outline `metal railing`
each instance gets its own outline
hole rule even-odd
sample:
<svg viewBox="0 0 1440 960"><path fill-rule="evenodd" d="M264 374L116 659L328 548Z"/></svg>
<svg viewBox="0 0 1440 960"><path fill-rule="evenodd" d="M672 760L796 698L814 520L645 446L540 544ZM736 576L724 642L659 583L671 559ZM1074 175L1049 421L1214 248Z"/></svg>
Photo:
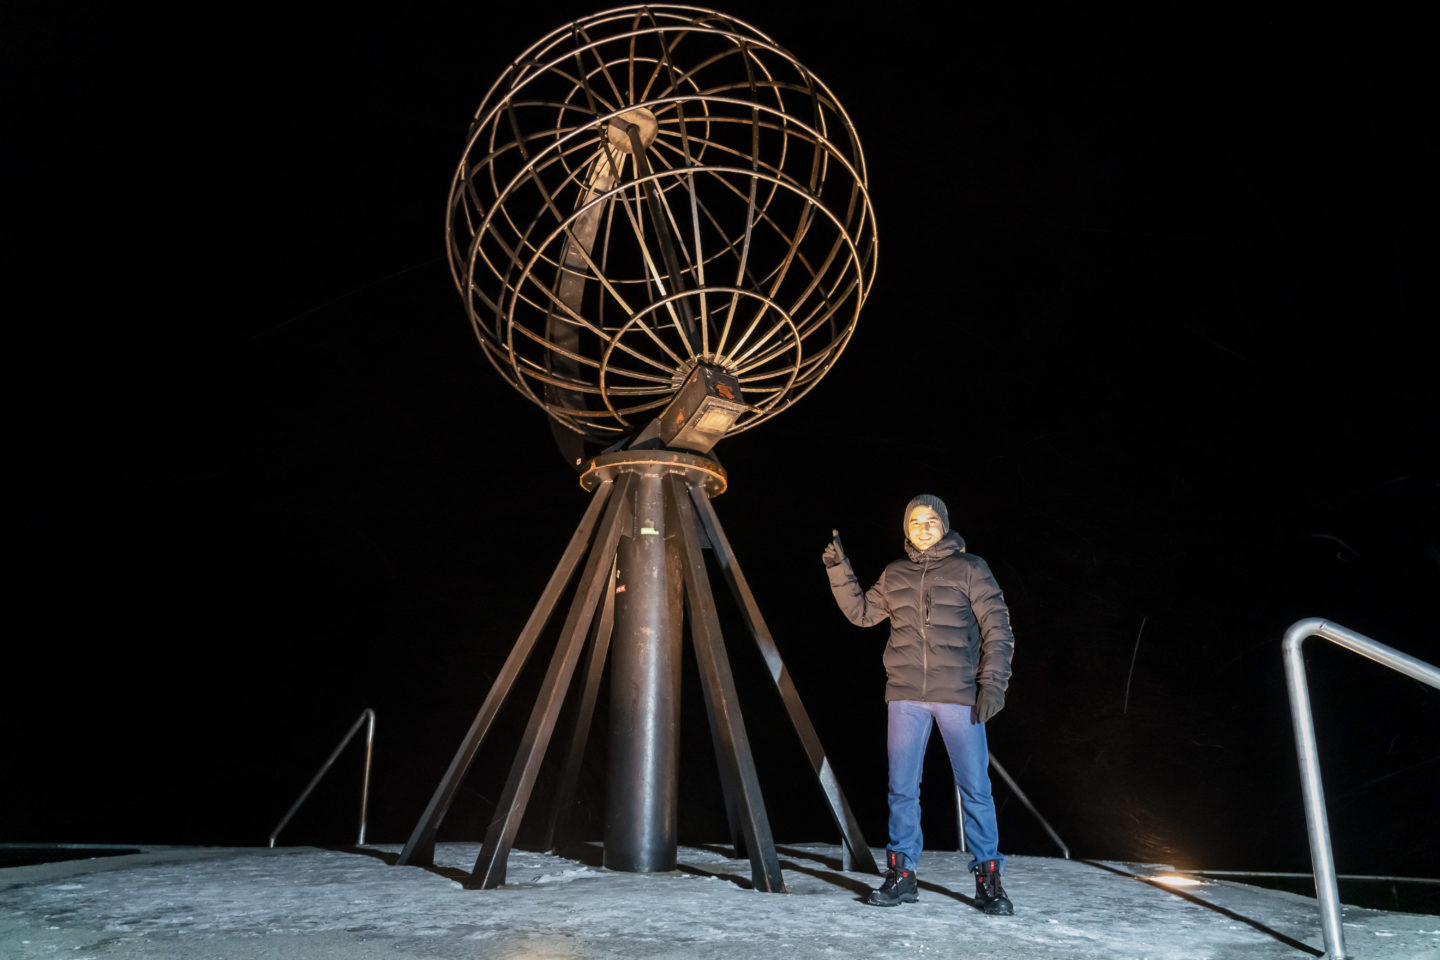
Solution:
<svg viewBox="0 0 1440 960"><path fill-rule="evenodd" d="M1304 641L1313 636L1325 639L1432 687L1440 689L1440 669L1343 627L1318 618L1309 618L1295 622L1285 633L1283 644L1286 677L1299 761L1301 782L1314 876L1321 916L1323 937L1328 960L1345 960L1345 951L1337 881L1318 759L1318 751L1301 648Z"/></svg>
<svg viewBox="0 0 1440 960"><path fill-rule="evenodd" d="M1016 797L1030 812L1059 847L1063 853L1065 859L1070 859L1070 852L1067 846L1020 788L1016 782L996 759L992 752L989 757L989 764L1004 781ZM960 790L957 784L956 791L956 810L959 833L959 851L968 853L963 816L963 804Z"/></svg>
<svg viewBox="0 0 1440 960"><path fill-rule="evenodd" d="M362 782L357 846L363 845L365 841L368 807L368 796L375 725L375 711L367 707L360 715L270 835L268 846L274 848L277 837L362 726L367 725L364 767Z"/></svg>

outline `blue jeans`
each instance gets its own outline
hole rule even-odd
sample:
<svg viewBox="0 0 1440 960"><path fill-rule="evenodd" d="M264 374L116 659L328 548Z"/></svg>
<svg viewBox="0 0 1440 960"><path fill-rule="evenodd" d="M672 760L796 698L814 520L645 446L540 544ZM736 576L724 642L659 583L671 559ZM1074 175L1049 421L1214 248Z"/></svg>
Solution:
<svg viewBox="0 0 1440 960"><path fill-rule="evenodd" d="M888 706L889 808L889 842L886 850L903 853L910 865L918 865L923 845L919 796L925 751L933 724L938 724L949 756L954 779L962 798L962 815L967 843L972 854L971 867L981 860L996 860L1003 870L1004 858L998 851L998 830L988 771L988 749L984 724L973 723L970 705L913 701L889 701Z"/></svg>

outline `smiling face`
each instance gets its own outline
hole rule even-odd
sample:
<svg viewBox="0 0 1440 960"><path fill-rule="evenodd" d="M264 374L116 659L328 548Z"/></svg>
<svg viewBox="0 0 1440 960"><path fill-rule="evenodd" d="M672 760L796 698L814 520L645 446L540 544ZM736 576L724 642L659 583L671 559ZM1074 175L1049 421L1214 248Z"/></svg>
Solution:
<svg viewBox="0 0 1440 960"><path fill-rule="evenodd" d="M914 508L907 519L907 538L918 550L926 550L938 543L945 533L944 524L935 510L928 506L921 505Z"/></svg>

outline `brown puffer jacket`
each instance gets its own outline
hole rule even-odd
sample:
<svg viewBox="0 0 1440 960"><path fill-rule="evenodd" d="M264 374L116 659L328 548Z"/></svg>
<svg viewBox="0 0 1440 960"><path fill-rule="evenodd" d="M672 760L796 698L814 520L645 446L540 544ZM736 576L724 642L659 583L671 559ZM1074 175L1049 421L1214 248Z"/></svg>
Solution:
<svg viewBox="0 0 1440 960"><path fill-rule="evenodd" d="M883 661L887 672L886 700L914 700L974 705L977 682L1007 689L1014 645L1008 608L986 561L965 551L964 540L953 530L931 549L921 552L906 540L907 559L891 562L871 589L863 592L847 558L826 569L840 611L856 626L870 626L890 618L891 630Z"/></svg>

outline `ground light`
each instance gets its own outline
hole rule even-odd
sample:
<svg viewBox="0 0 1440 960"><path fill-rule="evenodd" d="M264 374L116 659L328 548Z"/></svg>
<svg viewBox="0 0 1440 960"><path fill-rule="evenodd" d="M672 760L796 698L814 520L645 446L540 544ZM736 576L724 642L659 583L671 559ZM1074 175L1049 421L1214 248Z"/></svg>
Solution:
<svg viewBox="0 0 1440 960"><path fill-rule="evenodd" d="M1163 874L1150 877L1148 880L1168 886L1177 888L1202 886L1207 885L1205 881L1189 876L1178 874Z"/></svg>

